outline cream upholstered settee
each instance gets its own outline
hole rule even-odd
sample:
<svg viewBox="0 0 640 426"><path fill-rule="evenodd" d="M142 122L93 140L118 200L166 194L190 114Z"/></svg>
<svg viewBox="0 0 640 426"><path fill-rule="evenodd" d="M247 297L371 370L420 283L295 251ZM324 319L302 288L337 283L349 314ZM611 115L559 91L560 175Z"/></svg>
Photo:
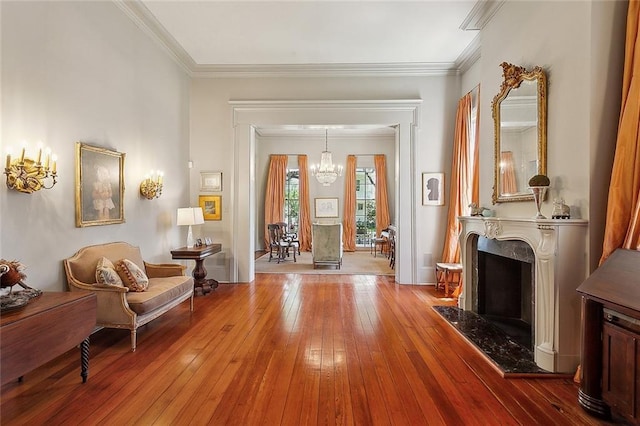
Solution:
<svg viewBox="0 0 640 426"><path fill-rule="evenodd" d="M97 327L130 329L131 333L131 350L136 351L136 334L138 328L156 318L182 302L190 298L190 310L193 311L193 303L194 287L193 278L184 275L185 267L179 264L151 264L143 261L139 248L124 242L114 242L84 247L72 256L63 261L70 291L82 291L95 293L97 297ZM103 257L114 263L127 258L145 273L148 280L148 287L143 291L132 291L124 285L98 284L96 278L96 267Z"/></svg>
<svg viewBox="0 0 640 426"><path fill-rule="evenodd" d="M316 223L312 225L312 254L314 270L319 265L333 265L340 269L342 264L343 252L342 233L342 223L330 224L320 224Z"/></svg>

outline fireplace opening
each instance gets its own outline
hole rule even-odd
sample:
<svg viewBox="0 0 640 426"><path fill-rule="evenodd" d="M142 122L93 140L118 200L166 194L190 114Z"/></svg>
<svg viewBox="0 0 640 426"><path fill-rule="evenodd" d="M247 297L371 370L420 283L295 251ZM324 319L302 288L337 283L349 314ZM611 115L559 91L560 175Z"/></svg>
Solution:
<svg viewBox="0 0 640 426"><path fill-rule="evenodd" d="M477 298L474 309L475 312L504 331L508 336L532 351L534 344L533 326L534 322L534 265L535 257L532 249L527 243L517 240L500 241L479 237L477 244Z"/></svg>

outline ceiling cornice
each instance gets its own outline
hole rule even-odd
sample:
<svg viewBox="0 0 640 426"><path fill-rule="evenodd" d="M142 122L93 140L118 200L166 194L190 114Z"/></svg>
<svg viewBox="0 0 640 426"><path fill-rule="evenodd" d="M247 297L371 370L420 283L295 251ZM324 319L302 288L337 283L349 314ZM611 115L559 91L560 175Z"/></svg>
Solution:
<svg viewBox="0 0 640 426"><path fill-rule="evenodd" d="M375 63L368 64L290 64L258 65L196 65L192 72L192 76L206 78L271 77L337 77L360 76L429 76L458 75L458 70L455 63L391 63L387 64Z"/></svg>
<svg viewBox="0 0 640 426"><path fill-rule="evenodd" d="M460 55L456 61L456 67L461 75L468 70L476 61L480 59L481 53L481 34L479 33L465 49Z"/></svg>
<svg viewBox="0 0 640 426"><path fill-rule="evenodd" d="M148 35L179 65L190 75L196 64L191 57L165 28L160 24L152 13L138 0L112 0L134 23Z"/></svg>
<svg viewBox="0 0 640 426"><path fill-rule="evenodd" d="M475 38L471 45L462 53L455 63L381 63L303 64L197 64L140 0L112 0L132 21L148 35L184 70L192 77L205 78L305 77L351 77L355 76L388 77L413 77L458 75L474 63L480 57L480 46L479 37ZM467 22L472 14L477 15L484 12L481 16L486 17L485 24L504 1L480 0L464 22Z"/></svg>
<svg viewBox="0 0 640 426"><path fill-rule="evenodd" d="M460 29L467 31L468 30L482 30L485 26L504 3L506 0L478 0L463 22L460 26Z"/></svg>

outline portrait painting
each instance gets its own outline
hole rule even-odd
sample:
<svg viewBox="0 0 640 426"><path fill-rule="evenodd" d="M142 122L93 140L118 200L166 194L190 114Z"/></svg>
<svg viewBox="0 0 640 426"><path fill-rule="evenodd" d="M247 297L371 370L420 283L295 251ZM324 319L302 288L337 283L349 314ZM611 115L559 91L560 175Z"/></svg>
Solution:
<svg viewBox="0 0 640 426"><path fill-rule="evenodd" d="M107 149L86 144L81 142L76 142L76 184L75 188L76 218L76 227L81 227L124 223L124 164L125 154Z"/></svg>

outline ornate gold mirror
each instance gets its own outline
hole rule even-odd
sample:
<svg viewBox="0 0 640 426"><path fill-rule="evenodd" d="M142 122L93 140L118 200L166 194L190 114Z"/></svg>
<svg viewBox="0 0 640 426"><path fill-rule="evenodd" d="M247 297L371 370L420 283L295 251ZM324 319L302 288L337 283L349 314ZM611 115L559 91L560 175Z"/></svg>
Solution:
<svg viewBox="0 0 640 426"><path fill-rule="evenodd" d="M542 68L536 67L528 73L525 68L504 62L501 64L504 79L499 92L492 101L495 141L495 154L493 203L534 200L528 188L528 180L536 174L546 174L546 77Z"/></svg>

